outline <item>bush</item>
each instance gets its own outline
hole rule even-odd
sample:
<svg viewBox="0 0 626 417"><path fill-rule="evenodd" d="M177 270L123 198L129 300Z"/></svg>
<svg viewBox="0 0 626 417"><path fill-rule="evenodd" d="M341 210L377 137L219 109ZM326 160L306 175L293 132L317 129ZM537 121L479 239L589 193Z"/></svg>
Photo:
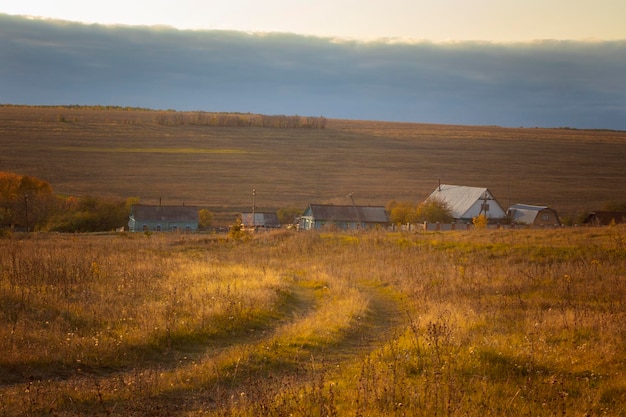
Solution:
<svg viewBox="0 0 626 417"><path fill-rule="evenodd" d="M483 229L487 227L488 221L487 217L483 214L480 214L479 216L472 218L472 222L475 228L479 229Z"/></svg>
<svg viewBox="0 0 626 417"><path fill-rule="evenodd" d="M123 226L127 223L128 215L127 201L121 200L106 199L86 196L81 198L71 197L60 201L60 209L57 215L51 219L48 227L50 231L65 232L94 232L111 231Z"/></svg>

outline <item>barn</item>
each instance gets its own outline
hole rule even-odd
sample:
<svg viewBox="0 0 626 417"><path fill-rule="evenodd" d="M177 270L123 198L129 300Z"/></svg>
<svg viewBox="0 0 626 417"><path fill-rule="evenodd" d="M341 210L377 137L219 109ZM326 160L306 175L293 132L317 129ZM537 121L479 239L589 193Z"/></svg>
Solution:
<svg viewBox="0 0 626 417"><path fill-rule="evenodd" d="M362 229L368 229L389 226L389 218L384 206L331 205L317 204L309 205L300 219L299 226L300 230L306 230L328 228L334 228L343 230Z"/></svg>
<svg viewBox="0 0 626 417"><path fill-rule="evenodd" d="M556 211L546 206L542 206L525 204L515 204L509 208L508 213L509 218L513 223L537 226L561 226L561 224Z"/></svg>
<svg viewBox="0 0 626 417"><path fill-rule="evenodd" d="M429 197L431 199L437 199L446 204L455 220L460 221L471 222L473 218L484 214L490 221L504 219L506 216L506 212L487 188L442 184L433 191Z"/></svg>
<svg viewBox="0 0 626 417"><path fill-rule="evenodd" d="M599 226L614 224L626 223L626 212L622 211L594 211L587 216L584 223L588 225Z"/></svg>
<svg viewBox="0 0 626 417"><path fill-rule="evenodd" d="M128 226L130 231L136 232L141 231L177 231L194 232L198 230L199 216L197 207L187 206L168 206L136 205L132 205L130 212Z"/></svg>

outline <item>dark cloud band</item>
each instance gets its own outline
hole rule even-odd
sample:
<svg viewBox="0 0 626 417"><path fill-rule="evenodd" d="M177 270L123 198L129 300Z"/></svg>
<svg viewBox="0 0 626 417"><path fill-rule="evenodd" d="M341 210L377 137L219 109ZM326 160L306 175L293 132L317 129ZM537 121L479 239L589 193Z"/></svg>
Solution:
<svg viewBox="0 0 626 417"><path fill-rule="evenodd" d="M626 41L596 42L550 41L508 44L466 42L439 44L424 42L412 43L388 41L362 42L283 34L253 34L225 31L182 31L170 28L91 25L0 15L0 102L22 104L105 104L186 110L231 111L277 114L323 115L327 117L465 124L481 124L511 126L566 126L584 128L626 129Z"/></svg>

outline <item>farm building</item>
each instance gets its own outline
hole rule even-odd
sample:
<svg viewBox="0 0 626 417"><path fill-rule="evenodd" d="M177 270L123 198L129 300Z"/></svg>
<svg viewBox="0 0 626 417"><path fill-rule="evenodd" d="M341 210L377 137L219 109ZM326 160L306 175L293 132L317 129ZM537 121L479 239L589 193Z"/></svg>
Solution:
<svg viewBox="0 0 626 417"><path fill-rule="evenodd" d="M556 211L548 207L544 206L521 204L515 204L509 208L508 213L507 213L510 219L513 223L540 226L560 226L561 224Z"/></svg>
<svg viewBox="0 0 626 417"><path fill-rule="evenodd" d="M614 224L626 223L626 212L620 211L596 211L589 214L585 220L584 223L589 225L598 226Z"/></svg>
<svg viewBox="0 0 626 417"><path fill-rule="evenodd" d="M130 231L179 231L194 232L198 230L199 216L197 207L188 206L167 206L135 205L131 207L128 225Z"/></svg>
<svg viewBox="0 0 626 417"><path fill-rule="evenodd" d="M332 227L343 230L358 229L364 229L380 227L387 227L389 224L389 219L385 207L379 206L336 205L310 204L300 219L299 225L300 229L304 230L319 229L327 227Z"/></svg>
<svg viewBox="0 0 626 417"><path fill-rule="evenodd" d="M268 212L249 212L247 213L242 213L242 226L249 228L280 228L280 223L278 217L276 213Z"/></svg>
<svg viewBox="0 0 626 417"><path fill-rule="evenodd" d="M486 216L489 220L496 220L505 218L506 213L487 188L442 184L428 197L431 199L437 199L445 203L451 210L452 216L458 221L463 221L470 222L474 218L482 214Z"/></svg>

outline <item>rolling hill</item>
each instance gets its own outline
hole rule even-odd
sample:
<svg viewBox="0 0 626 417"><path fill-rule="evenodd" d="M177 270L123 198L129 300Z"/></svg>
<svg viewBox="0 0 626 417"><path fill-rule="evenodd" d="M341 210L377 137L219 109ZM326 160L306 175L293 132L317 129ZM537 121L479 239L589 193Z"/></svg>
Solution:
<svg viewBox="0 0 626 417"><path fill-rule="evenodd" d="M212 126L197 120L210 120L214 113L161 111L142 109L68 106L33 107L0 105L0 170L36 176L49 182L58 194L139 197L144 204L191 204L206 207L217 212L235 212L248 209L252 203L252 190L256 189L256 206L259 211L291 206L303 208L311 202L349 204L348 194L353 192L357 204L384 204L391 200L423 201L439 183L488 187L503 207L518 203L549 205L565 216L575 216L585 211L599 209L608 203L625 199L626 132L620 131L462 126L328 119L324 128L277 128ZM230 115L245 118L251 115Z"/></svg>

